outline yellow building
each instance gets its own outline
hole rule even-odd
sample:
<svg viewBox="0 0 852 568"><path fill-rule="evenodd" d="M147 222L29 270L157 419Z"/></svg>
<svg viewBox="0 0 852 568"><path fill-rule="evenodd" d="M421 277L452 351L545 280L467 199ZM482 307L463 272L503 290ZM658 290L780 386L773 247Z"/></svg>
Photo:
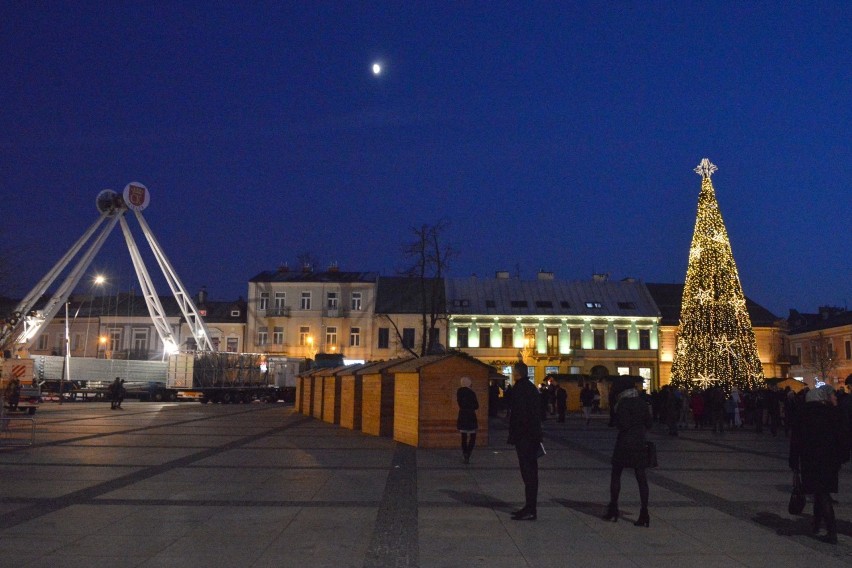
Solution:
<svg viewBox="0 0 852 568"><path fill-rule="evenodd" d="M786 323L750 299L746 297L746 305L755 335L759 357L766 377L784 378L788 376L789 358L786 354L784 342ZM661 386L670 383L671 370L675 349L677 330L680 319L683 284L658 284L650 283L646 286L659 309L662 317L659 329L659 373Z"/></svg>
<svg viewBox="0 0 852 568"><path fill-rule="evenodd" d="M823 306L819 308L819 312L815 314L800 313L791 309L788 320L789 330L787 338L792 365L790 371L792 376L812 386L818 381L822 380L820 366L828 375L828 383L836 387L843 386L846 377L852 375L852 313L843 308Z"/></svg>
<svg viewBox="0 0 852 568"><path fill-rule="evenodd" d="M495 278L447 278L448 348L461 350L509 375L511 366L521 355L530 368L531 377L539 384L547 374L589 375L593 377L624 375L643 376L648 390L658 386L657 361L659 312L643 283L632 279L611 282L604 274L587 281L557 281L552 272L540 272L535 280L526 281L510 277L508 272L498 272Z"/></svg>

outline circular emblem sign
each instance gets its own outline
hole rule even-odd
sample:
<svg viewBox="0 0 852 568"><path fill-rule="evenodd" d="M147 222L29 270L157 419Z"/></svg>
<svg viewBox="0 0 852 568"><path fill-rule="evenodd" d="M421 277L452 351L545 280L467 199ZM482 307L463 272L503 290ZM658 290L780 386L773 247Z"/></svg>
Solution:
<svg viewBox="0 0 852 568"><path fill-rule="evenodd" d="M128 208L137 211L142 211L148 206L150 199L150 193L146 186L138 182L131 182L123 189L123 198Z"/></svg>

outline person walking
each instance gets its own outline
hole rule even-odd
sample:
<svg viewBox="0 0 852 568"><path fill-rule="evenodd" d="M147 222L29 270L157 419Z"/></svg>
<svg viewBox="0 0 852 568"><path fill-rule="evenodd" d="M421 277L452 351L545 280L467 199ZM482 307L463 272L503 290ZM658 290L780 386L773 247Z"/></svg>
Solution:
<svg viewBox="0 0 852 568"><path fill-rule="evenodd" d="M118 405L119 390L121 387L120 380L117 376L108 388L108 393L110 397L111 405L111 410L115 410Z"/></svg>
<svg viewBox="0 0 852 568"><path fill-rule="evenodd" d="M120 379L116 392L117 399L117 403L116 408L118 409L122 409L121 405L123 401L126 394L126 390L124 386L125 382L125 379Z"/></svg>
<svg viewBox="0 0 852 568"><path fill-rule="evenodd" d="M562 385L557 382L556 393L556 403L558 422L564 423L567 409L567 391Z"/></svg>
<svg viewBox="0 0 852 568"><path fill-rule="evenodd" d="M621 486L621 476L624 468L633 468L639 489L641 507L639 516L633 525L649 527L650 520L648 511L649 489L646 472L648 464L646 440L646 431L652 427L653 421L651 410L648 405L640 396L635 384L632 384L616 395L615 422L618 433L611 460L610 501L603 519L607 521L616 522L619 516L618 502Z"/></svg>
<svg viewBox="0 0 852 568"><path fill-rule="evenodd" d="M821 540L831 544L837 544L837 526L831 493L838 493L838 476L841 464L849 460L848 435L839 410L836 405L835 390L828 384L808 392L805 403L800 411L794 415L790 442L789 467L795 472L800 472L802 484L805 493L814 494L813 524L812 528L814 535L818 535L824 520L827 533Z"/></svg>
<svg viewBox="0 0 852 568"><path fill-rule="evenodd" d="M584 418L584 429L587 429L590 423L590 419L594 401L595 393L587 382L583 387L580 393L580 397Z"/></svg>
<svg viewBox="0 0 852 568"><path fill-rule="evenodd" d="M512 514L512 520L537 520L538 466L537 461L542 442L541 409L540 394L534 384L528 379L528 366L519 360L514 366L512 373L514 385L512 389L508 443L515 446L521 474L525 489L525 506Z"/></svg>
<svg viewBox="0 0 852 568"><path fill-rule="evenodd" d="M457 391L457 403L459 408L457 420L457 428L461 435L461 444L463 456L463 463L468 464L476 442L476 438L478 426L476 411L479 407L477 398L475 392L471 389L472 381L469 377L465 376L460 379L460 386Z"/></svg>

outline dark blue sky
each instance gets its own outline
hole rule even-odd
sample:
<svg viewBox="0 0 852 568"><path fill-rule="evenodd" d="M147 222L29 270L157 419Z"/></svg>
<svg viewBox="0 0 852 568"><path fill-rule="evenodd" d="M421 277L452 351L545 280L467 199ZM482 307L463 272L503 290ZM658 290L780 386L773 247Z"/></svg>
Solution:
<svg viewBox="0 0 852 568"><path fill-rule="evenodd" d="M683 282L701 182L692 170L705 155L720 167L713 180L746 295L782 316L790 306L812 312L819 305L852 303L850 200L852 120L852 9L847 2L643 2L527 3L338 2L252 3L250 8L206 2L13 2L0 4L0 186L3 252L16 273L9 289L16 294L26 293L95 219L94 197L104 187L119 190L132 179L147 184L153 197L145 216L190 291L206 284L214 300L246 295L248 278L307 252L344 270L374 270L390 275L405 263L401 252L411 226L448 220L447 239L460 251L450 274L490 276L497 270L517 270L527 279L543 268L565 279L587 279L596 271L653 282ZM119 288L130 288L133 270L118 232L95 263ZM374 60L385 65L380 77L370 73Z"/></svg>

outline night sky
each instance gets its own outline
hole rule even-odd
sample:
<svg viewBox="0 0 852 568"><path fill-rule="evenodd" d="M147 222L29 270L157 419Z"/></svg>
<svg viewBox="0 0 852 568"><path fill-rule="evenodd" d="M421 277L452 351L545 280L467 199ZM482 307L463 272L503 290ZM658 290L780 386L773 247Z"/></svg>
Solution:
<svg viewBox="0 0 852 568"><path fill-rule="evenodd" d="M706 156L720 168L712 178L746 295L777 314L852 303L852 226L849 203L852 156L852 8L848 2L580 2L576 3L368 2L222 3L200 2L6 2L0 4L0 193L3 215L0 258L13 272L2 292L20 296L27 292L98 216L93 203L99 191L139 180L152 191L145 217L191 293L206 284L212 300L246 296L248 278L308 253L325 265L392 275L406 264L401 251L413 226L448 221L445 239L459 251L449 275L490 277L504 269L530 280L542 268L562 279L588 279L595 272L653 282L684 282L701 178L692 169ZM103 271L116 289L138 288L121 234L116 230L90 272Z"/></svg>

